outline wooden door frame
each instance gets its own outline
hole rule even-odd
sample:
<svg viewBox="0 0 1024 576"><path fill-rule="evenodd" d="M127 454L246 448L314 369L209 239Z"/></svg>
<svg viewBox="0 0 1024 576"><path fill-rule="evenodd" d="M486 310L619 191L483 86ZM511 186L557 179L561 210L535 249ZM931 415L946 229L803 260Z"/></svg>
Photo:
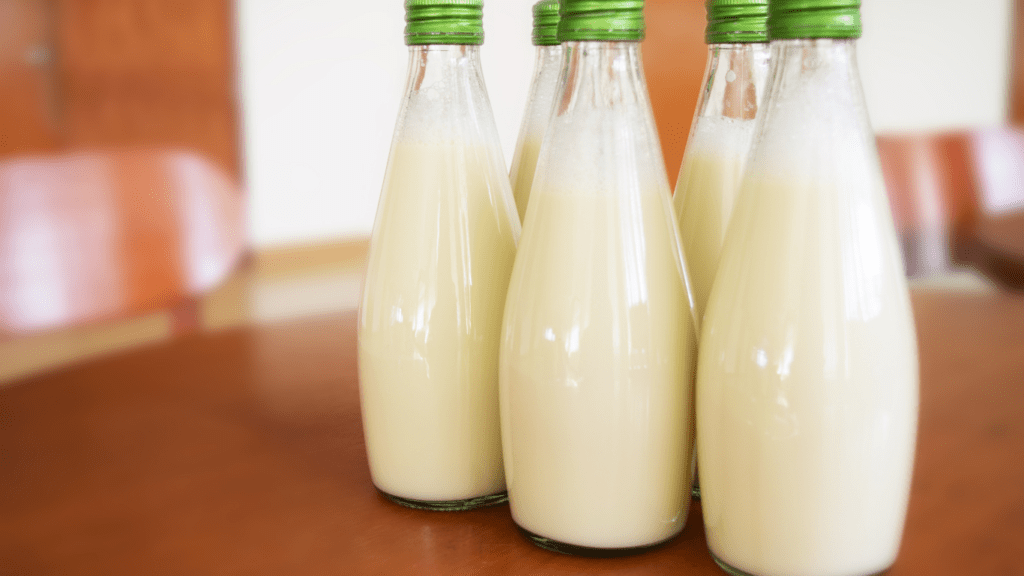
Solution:
<svg viewBox="0 0 1024 576"><path fill-rule="evenodd" d="M1024 125L1024 0L1014 0L1012 11L1012 44L1008 119L1009 123L1016 125Z"/></svg>

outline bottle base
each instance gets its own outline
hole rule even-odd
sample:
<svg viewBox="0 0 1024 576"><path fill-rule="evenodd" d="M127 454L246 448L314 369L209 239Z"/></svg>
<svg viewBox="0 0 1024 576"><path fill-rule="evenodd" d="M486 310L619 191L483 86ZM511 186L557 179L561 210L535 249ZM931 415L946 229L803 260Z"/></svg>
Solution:
<svg viewBox="0 0 1024 576"><path fill-rule="evenodd" d="M711 551L711 555L716 564L724 571L732 576L758 576L755 574L749 573L734 567L722 560L715 554ZM880 571L865 575L866 576L881 576L888 573L891 566Z"/></svg>
<svg viewBox="0 0 1024 576"><path fill-rule="evenodd" d="M393 495L380 491L383 496L395 503L409 508L433 511L463 511L502 504L508 501L507 492L467 499L446 501L427 501L405 498Z"/></svg>
<svg viewBox="0 0 1024 576"><path fill-rule="evenodd" d="M678 534L672 536L665 540L650 545L622 548L598 548L569 544L558 541L538 535L517 525L520 532L531 542L541 548L561 554L586 557L603 558L611 558L636 555L659 548L675 538Z"/></svg>
<svg viewBox="0 0 1024 576"><path fill-rule="evenodd" d="M732 576L754 576L749 574L730 565L722 560L716 555L714 553L710 553L715 563L724 571Z"/></svg>

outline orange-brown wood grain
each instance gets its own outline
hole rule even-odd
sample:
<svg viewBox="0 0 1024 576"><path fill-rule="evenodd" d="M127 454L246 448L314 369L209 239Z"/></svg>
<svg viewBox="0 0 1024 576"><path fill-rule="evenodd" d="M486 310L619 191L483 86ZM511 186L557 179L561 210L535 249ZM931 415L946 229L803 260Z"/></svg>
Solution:
<svg viewBox="0 0 1024 576"><path fill-rule="evenodd" d="M227 73L231 68L230 3L222 1L192 0L59 0L59 29L63 49L62 56L64 66L83 74L165 71L189 72L199 70Z"/></svg>
<svg viewBox="0 0 1024 576"><path fill-rule="evenodd" d="M962 238L957 252L961 257L1001 285L1024 292L1024 210L995 216L980 217L970 232Z"/></svg>
<svg viewBox="0 0 1024 576"><path fill-rule="evenodd" d="M0 337L111 318L125 317L166 307L212 288L232 270L244 247L244 221L241 195L231 177L204 158L189 152L161 150L137 150L129 152L98 152L21 157L0 161Z"/></svg>
<svg viewBox="0 0 1024 576"><path fill-rule="evenodd" d="M531 545L516 530L506 505L463 513L435 513L401 508L376 493L368 472L359 410L354 313L199 335L27 380L0 390L0 566L9 574L177 575L182 574L329 574L520 575L524 574L721 575L707 551L698 504L692 507L686 528L678 538L646 554L618 559L590 559L553 554ZM921 364L921 402L917 456L903 545L890 576L1009 575L1024 573L1024 428L1020 416L1024 408L1024 298L1005 295L922 292L913 295Z"/></svg>
<svg viewBox="0 0 1024 576"><path fill-rule="evenodd" d="M979 187L974 139L972 132L950 132L952 133L880 134L876 139L883 175L896 228L902 243L903 255L907 273L912 276L922 276L946 271L952 266L956 239L968 233L977 216L980 198L984 193Z"/></svg>
<svg viewBox="0 0 1024 576"><path fill-rule="evenodd" d="M1011 73L1010 84L1009 120L1012 124L1019 125L1024 124L1024 0L1014 0L1012 12L1013 22L1011 31L1012 35Z"/></svg>
<svg viewBox="0 0 1024 576"><path fill-rule="evenodd" d="M227 0L0 0L0 155L66 148L175 146L195 150L238 177L238 128L233 51L232 4Z"/></svg>
<svg viewBox="0 0 1024 576"><path fill-rule="evenodd" d="M903 242L903 253L908 273L915 275L943 272L955 259L972 264L1006 286L1024 287L1024 135L1022 128L1005 126L944 133L886 134L877 137L879 155L896 227Z"/></svg>
<svg viewBox="0 0 1024 576"><path fill-rule="evenodd" d="M904 231L914 231L923 225L938 224L949 230L964 230L975 217L979 199L976 182L970 133L965 132L951 133L881 134L876 139L884 177L897 229ZM934 203L939 211L932 216L924 205Z"/></svg>
<svg viewBox="0 0 1024 576"><path fill-rule="evenodd" d="M911 230L923 223L921 205L927 201L926 196L933 196L941 207L944 224L954 232L962 233L987 211L998 212L1024 207L1024 134L1024 129L1017 127L992 127L953 132L893 134L880 134L876 139L884 175L897 228Z"/></svg>
<svg viewBox="0 0 1024 576"><path fill-rule="evenodd" d="M239 169L237 108L234 85L232 4L227 0L59 0L56 21L61 76L65 100L68 144L75 147L171 145L196 150L236 176Z"/></svg>
<svg viewBox="0 0 1024 576"><path fill-rule="evenodd" d="M59 119L60 105L53 66L52 39L52 6L44 0L0 0L0 155L35 152L55 149L61 142Z"/></svg>
<svg viewBox="0 0 1024 576"><path fill-rule="evenodd" d="M670 182L673 186L679 171L701 87L701 82L706 66L707 50L704 40L706 18L704 0L648 0L644 8L647 31L643 47L644 66L649 92Z"/></svg>

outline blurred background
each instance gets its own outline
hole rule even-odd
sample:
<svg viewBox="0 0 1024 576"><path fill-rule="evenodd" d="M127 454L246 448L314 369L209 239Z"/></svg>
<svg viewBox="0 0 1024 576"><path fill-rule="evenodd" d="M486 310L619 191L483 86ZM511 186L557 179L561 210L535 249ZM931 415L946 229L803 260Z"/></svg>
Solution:
<svg viewBox="0 0 1024 576"><path fill-rule="evenodd" d="M407 68L402 1L305 0L0 0L0 386L103 354L207 330L288 319L355 307L358 300L367 238L372 225ZM864 35L858 45L860 69L909 275L919 289L1014 290L1024 283L1024 136L1016 126L1024 120L1024 0L863 0ZM670 179L675 181L705 65L704 0L648 0L644 63ZM533 66L529 0L489 0L485 7L484 72L506 159L510 162Z"/></svg>

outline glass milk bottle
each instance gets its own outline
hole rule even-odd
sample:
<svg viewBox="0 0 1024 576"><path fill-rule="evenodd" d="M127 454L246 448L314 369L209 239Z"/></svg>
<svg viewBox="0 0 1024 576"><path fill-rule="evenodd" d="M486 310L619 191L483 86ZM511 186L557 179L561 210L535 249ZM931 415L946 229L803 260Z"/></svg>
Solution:
<svg viewBox="0 0 1024 576"><path fill-rule="evenodd" d="M707 4L707 25L705 38L708 45L707 69L676 186L674 202L698 315L703 314L717 268L720 252L753 137L755 121L767 82L769 55L766 30L767 0L710 0Z"/></svg>
<svg viewBox="0 0 1024 576"><path fill-rule="evenodd" d="M697 382L698 453L707 541L716 561L734 573L761 576L852 576L876 574L893 564L899 547L906 510L914 455L918 400L917 348L912 313L895 233L856 66L855 41L861 31L858 0L770 0L768 30L771 41L771 83L703 322Z"/></svg>
<svg viewBox="0 0 1024 576"><path fill-rule="evenodd" d="M559 5L557 0L542 0L533 6L533 43L536 47L536 54L533 78L530 85L529 95L510 172L510 177L517 209L521 222L525 215L541 143L549 121L562 63L562 49L557 37L558 11Z"/></svg>
<svg viewBox="0 0 1024 576"><path fill-rule="evenodd" d="M358 355L362 414L369 464L374 484L392 500L411 507L446 510L465 509L505 500L498 410L497 363L502 312L520 228L482 75L478 48L482 41L482 0L406 0L406 43L410 45L409 73L404 101L398 119L371 241L358 327Z"/></svg>
<svg viewBox="0 0 1024 576"><path fill-rule="evenodd" d="M515 522L540 546L564 552L630 551L675 537L685 524L690 498L692 439L692 382L695 336L669 188L642 70L640 44L644 31L642 0L562 0L559 38L567 52L555 108L542 147L505 309L500 368L502 435L511 510Z"/></svg>

